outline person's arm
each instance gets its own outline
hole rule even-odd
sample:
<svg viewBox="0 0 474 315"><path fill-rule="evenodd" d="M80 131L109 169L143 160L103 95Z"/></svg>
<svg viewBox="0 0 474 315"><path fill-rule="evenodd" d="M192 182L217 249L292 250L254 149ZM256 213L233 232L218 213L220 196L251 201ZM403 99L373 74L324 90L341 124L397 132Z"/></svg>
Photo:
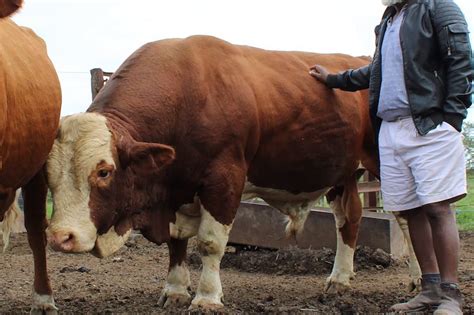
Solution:
<svg viewBox="0 0 474 315"><path fill-rule="evenodd" d="M461 131L462 121L467 116L467 109L471 104L472 83L471 56L472 53L470 44L468 27L464 17L458 6L452 1L437 1L437 5L434 12L433 19L433 23L438 35L438 45L445 71L445 89L446 97L443 109L445 116L445 121L449 123L459 131Z"/></svg>
<svg viewBox="0 0 474 315"><path fill-rule="evenodd" d="M347 91L355 91L369 88L371 65L370 63L369 65L353 70L352 69L338 74L331 74L323 67L319 65L316 65L310 68L310 75L314 77L320 81L324 83L330 88L336 88L341 89Z"/></svg>

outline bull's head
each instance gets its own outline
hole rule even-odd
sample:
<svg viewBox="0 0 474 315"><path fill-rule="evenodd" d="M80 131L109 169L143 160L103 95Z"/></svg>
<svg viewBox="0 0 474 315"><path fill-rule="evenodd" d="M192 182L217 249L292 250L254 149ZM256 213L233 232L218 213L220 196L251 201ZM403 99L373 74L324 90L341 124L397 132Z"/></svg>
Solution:
<svg viewBox="0 0 474 315"><path fill-rule="evenodd" d="M128 134L112 129L103 115L92 113L84 113L66 117L61 122L58 134L47 162L48 181L53 197L53 215L47 233L49 242L54 249L66 252L84 252L91 251L101 257L112 254L124 244L132 228L147 229L154 222L152 229L154 234L169 235L169 230L157 231L157 228L168 229L169 223L163 221L158 228L155 223L160 222L160 209L156 209L163 192L160 188L159 181L167 165L174 160L175 152L172 147L161 144L137 142ZM166 241L157 236L157 241Z"/></svg>

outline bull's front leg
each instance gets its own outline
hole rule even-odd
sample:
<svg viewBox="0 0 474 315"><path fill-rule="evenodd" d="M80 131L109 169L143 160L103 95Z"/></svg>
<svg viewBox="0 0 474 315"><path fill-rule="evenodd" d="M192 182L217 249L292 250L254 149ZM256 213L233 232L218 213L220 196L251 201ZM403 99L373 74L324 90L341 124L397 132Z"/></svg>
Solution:
<svg viewBox="0 0 474 315"><path fill-rule="evenodd" d="M24 197L25 217L25 224L27 232L28 241L33 253L34 263L34 274L33 297L31 312L33 314L57 314L57 308L54 301L51 287L47 271L46 252L46 247L47 243L46 239L45 230L47 225L46 212L47 184L42 170L23 188Z"/></svg>
<svg viewBox="0 0 474 315"><path fill-rule="evenodd" d="M191 309L215 310L223 307L223 295L219 272L220 272L220 263L225 251L226 246L231 228L231 225L220 224L209 212L202 208L201 213L201 222L197 236L198 240L198 249L200 253L202 262L202 271L196 295L191 304Z"/></svg>
<svg viewBox="0 0 474 315"><path fill-rule="evenodd" d="M172 238L168 243L170 257L168 274L165 286L161 294L158 304L162 307L166 308L171 307L175 307L188 306L191 300L190 289L190 274L186 264L186 255L188 240L181 240Z"/></svg>
<svg viewBox="0 0 474 315"><path fill-rule="evenodd" d="M325 291L329 293L341 293L350 289L350 280L354 278L355 274L353 270L353 261L359 226L362 214L362 207L360 199L357 192L356 182L351 180L345 184L342 190L335 188L336 193L330 203L335 218L337 238L337 250L332 272L326 283Z"/></svg>

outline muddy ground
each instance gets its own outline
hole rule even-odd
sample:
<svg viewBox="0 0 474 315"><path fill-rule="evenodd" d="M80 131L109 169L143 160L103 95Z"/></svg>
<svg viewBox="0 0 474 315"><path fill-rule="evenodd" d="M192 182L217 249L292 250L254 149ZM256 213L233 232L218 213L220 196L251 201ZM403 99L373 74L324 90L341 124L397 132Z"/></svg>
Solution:
<svg viewBox="0 0 474 315"><path fill-rule="evenodd" d="M323 294L324 282L330 272L334 254L331 250L312 251L308 250L295 250L274 251L234 246L229 248L223 261L221 275L226 306L225 311L229 313L298 313L311 312L323 314L367 314L386 312L389 306L412 296L406 292L407 268L403 261L393 261L384 252L363 248L358 250L355 267L357 274L352 290L341 296ZM57 305L63 313L78 314L90 313L95 314L135 313L154 314L167 313L156 305L165 280L168 263L167 246L157 246L138 236L119 252L111 257L101 260L88 254L69 255L49 251L49 268ZM13 235L9 251L0 255L0 313L28 313L33 274L32 269L32 256L24 234ZM466 298L465 314L474 314L474 233L463 233L462 237L461 286ZM199 273L200 261L191 242L189 259L193 289L196 289ZM185 312L184 308L173 312Z"/></svg>

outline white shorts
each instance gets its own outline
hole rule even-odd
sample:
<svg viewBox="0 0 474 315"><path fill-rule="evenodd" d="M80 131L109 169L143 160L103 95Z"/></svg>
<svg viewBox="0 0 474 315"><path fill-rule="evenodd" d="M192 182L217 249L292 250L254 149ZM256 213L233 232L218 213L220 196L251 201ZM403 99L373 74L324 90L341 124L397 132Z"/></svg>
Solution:
<svg viewBox="0 0 474 315"><path fill-rule="evenodd" d="M417 208L427 204L443 201L466 194L467 190L465 161L463 141L463 136L449 124L444 122L424 136L419 135L414 125L412 118L408 117L392 122L383 121L379 136L379 150L381 166L381 186L384 209L388 211L402 211Z"/></svg>

